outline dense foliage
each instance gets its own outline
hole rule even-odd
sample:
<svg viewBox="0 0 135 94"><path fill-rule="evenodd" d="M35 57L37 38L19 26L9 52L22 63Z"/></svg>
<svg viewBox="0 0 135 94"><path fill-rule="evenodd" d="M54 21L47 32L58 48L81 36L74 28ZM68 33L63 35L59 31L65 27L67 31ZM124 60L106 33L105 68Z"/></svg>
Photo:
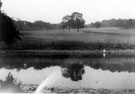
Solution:
<svg viewBox="0 0 135 94"><path fill-rule="evenodd" d="M97 27L95 28L104 27L115 27L128 28L135 28L135 19L112 19L110 20L104 20L100 22L91 23L89 26L92 27Z"/></svg>
<svg viewBox="0 0 135 94"><path fill-rule="evenodd" d="M72 15L67 15L63 17L62 21L61 25L62 23L62 27L63 29L68 28L70 31L70 28L77 29L78 32L80 28L84 28L85 24L85 20L83 18L83 14L77 12L73 12L75 13L72 13Z"/></svg>
<svg viewBox="0 0 135 94"><path fill-rule="evenodd" d="M15 22L17 26L18 30L23 31L27 31L40 30L46 30L59 29L60 25L59 27L59 24L52 24L47 22L39 21L41 20L33 22L32 22L17 20L19 21L15 21Z"/></svg>
<svg viewBox="0 0 135 94"><path fill-rule="evenodd" d="M0 34L1 40L2 40L6 43L8 47L11 47L13 44L14 43L18 40L21 40L20 34L21 36L21 34L15 25L13 20L8 16L4 13L0 11Z"/></svg>

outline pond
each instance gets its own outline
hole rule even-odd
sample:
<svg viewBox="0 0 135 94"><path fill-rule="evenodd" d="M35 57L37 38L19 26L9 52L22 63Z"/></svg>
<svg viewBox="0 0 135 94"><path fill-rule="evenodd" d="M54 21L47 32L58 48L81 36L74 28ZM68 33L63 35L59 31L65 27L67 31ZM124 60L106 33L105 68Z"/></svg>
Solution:
<svg viewBox="0 0 135 94"><path fill-rule="evenodd" d="M95 90L102 90L100 89L109 90L133 90L134 92L135 86L135 59L131 57L126 58L115 58L111 57L105 58L64 58L60 59L48 58L39 58L9 57L1 57L0 60L0 81L4 81L9 73L15 78L21 82L21 87L23 87L23 92L27 92L31 91L36 92L65 92L70 92L74 90L86 91Z"/></svg>

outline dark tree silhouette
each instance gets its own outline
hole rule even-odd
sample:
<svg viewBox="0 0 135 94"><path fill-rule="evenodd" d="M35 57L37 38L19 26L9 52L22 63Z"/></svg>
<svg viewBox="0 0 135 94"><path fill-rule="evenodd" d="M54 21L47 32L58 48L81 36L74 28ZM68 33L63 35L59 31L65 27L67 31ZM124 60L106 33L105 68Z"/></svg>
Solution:
<svg viewBox="0 0 135 94"><path fill-rule="evenodd" d="M96 22L95 24L94 22L94 27L96 28L100 28L101 26L100 22Z"/></svg>
<svg viewBox="0 0 135 94"><path fill-rule="evenodd" d="M15 25L13 20L8 16L4 13L3 14L0 10L0 31L1 39L7 44L8 48L12 47L13 43L14 43L18 40L22 40L21 39L20 35L22 35L19 31L18 29L17 31L17 27Z"/></svg>
<svg viewBox="0 0 135 94"><path fill-rule="evenodd" d="M83 18L83 14L82 14L78 12L74 12L74 13L71 14L73 15L67 15L63 17L62 22L63 29L66 28L68 28L70 32L70 28L77 29L78 32L80 28L84 28L85 24L85 20Z"/></svg>
<svg viewBox="0 0 135 94"><path fill-rule="evenodd" d="M1 10L2 3L1 0L0 1L0 12Z"/></svg>
<svg viewBox="0 0 135 94"><path fill-rule="evenodd" d="M72 12L71 19L71 24L72 28L76 28L77 30L78 32L80 28L84 28L85 20L83 18L83 14L82 14L78 12L74 12L73 14Z"/></svg>
<svg viewBox="0 0 135 94"><path fill-rule="evenodd" d="M71 16L69 15L67 15L63 17L62 22L62 26L63 30L66 28L68 28L70 32L71 24Z"/></svg>

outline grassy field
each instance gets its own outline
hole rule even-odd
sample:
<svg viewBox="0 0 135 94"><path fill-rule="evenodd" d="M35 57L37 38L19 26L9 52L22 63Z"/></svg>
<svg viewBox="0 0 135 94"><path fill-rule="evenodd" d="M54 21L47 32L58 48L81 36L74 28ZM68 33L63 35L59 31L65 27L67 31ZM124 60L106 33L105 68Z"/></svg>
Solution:
<svg viewBox="0 0 135 94"><path fill-rule="evenodd" d="M77 32L73 30L70 31L66 30L65 31L61 30L52 30L36 31L27 31L21 32L26 34L24 38L25 40L25 38L29 39L33 38L32 39L46 41L46 40L57 41L61 40L66 41L75 41L92 42L96 42L109 43L107 42L112 43L124 43L135 44L135 29L126 29L110 28L103 28L99 29L89 28L87 29L83 29L79 31L81 32Z"/></svg>
<svg viewBox="0 0 135 94"><path fill-rule="evenodd" d="M19 43L13 48L16 49L34 49L55 50L87 50L104 49L102 48L111 49L135 49L135 29L128 29L110 28L102 28L98 29L94 28L84 28L86 29L82 29L78 32L74 30L69 31L67 30L51 30L33 31L20 31L25 35L22 37L23 41L23 45Z"/></svg>

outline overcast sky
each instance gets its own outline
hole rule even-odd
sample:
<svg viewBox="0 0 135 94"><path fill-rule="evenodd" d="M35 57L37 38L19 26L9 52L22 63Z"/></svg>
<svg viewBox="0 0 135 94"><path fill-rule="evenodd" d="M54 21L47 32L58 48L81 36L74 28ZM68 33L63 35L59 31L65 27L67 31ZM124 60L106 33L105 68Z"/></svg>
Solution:
<svg viewBox="0 0 135 94"><path fill-rule="evenodd" d="M83 16L87 23L98 21L115 18L116 19L121 18L126 19L131 18L135 19L135 0L2 0L3 4L3 6L2 10L10 16L16 19L18 18L22 20L32 21L41 20L48 22L54 23L58 23L61 22L63 16L70 14L73 12L79 12L83 14Z"/></svg>

